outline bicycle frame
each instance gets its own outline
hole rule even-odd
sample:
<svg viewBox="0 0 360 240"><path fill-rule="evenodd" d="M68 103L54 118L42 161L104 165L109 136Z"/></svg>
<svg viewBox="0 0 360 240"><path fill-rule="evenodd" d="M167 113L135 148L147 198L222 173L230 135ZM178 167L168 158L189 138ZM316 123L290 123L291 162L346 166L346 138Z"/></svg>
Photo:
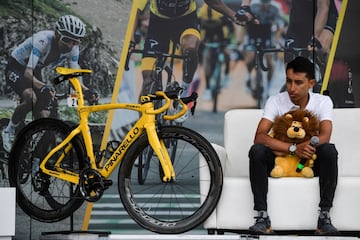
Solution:
<svg viewBox="0 0 360 240"><path fill-rule="evenodd" d="M165 111L170 107L171 100L164 92L160 91L153 95L141 96L141 103L112 103L88 106L85 105L81 86L80 82L77 76L84 73L91 73L91 70L83 69L71 69L59 67L55 70L60 74L66 76L67 74L70 82L74 88L77 96L78 106L79 123L64 140L49 152L40 164L40 169L46 174L75 184L79 184L80 174L61 168L60 163L71 149L71 140L80 134L83 138L88 159L90 163L90 168L99 172L103 177L108 178L119 164L122 160L127 150L135 140L139 138L144 131L146 131L151 146L158 157L164 172L164 181L170 181L175 178L175 174L174 169L166 148L164 142L159 140L156 130L156 124L155 115ZM140 112L141 116L125 137L109 159L104 163L103 167L96 166L96 158L93 149L93 143L88 122L89 114L93 112L112 110L114 109L126 109ZM165 120L173 120L185 114L187 110L186 104L181 100L179 101L183 106L182 111L172 115L167 115L163 116ZM63 151L57 159L53 170L46 168L46 164L53 155L63 148ZM154 110L153 102L151 101L157 96L166 100L164 105L158 109Z"/></svg>

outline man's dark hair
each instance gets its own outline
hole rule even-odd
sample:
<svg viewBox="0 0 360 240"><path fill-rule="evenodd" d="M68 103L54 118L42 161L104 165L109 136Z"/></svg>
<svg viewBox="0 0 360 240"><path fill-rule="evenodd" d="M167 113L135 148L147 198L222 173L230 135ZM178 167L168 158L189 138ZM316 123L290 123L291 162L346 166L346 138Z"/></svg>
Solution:
<svg viewBox="0 0 360 240"><path fill-rule="evenodd" d="M300 57L297 57L288 63L286 67L286 71L288 71L288 69L292 69L295 73L306 73L306 77L311 80L311 79L315 79L314 63L313 63L307 58L299 56Z"/></svg>

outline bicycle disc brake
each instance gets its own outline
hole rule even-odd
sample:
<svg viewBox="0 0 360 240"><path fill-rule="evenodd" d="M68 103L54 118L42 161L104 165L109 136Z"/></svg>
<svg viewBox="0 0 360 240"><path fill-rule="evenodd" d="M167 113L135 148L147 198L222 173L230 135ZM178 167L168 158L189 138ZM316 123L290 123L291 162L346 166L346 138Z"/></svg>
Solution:
<svg viewBox="0 0 360 240"><path fill-rule="evenodd" d="M91 169L85 169L81 172L80 176L80 180L79 184L81 193L84 198L88 201L90 202L94 202L99 200L103 194L104 190L108 189L108 187L112 185L112 181L111 180L107 180L102 177L100 173L95 170Z"/></svg>

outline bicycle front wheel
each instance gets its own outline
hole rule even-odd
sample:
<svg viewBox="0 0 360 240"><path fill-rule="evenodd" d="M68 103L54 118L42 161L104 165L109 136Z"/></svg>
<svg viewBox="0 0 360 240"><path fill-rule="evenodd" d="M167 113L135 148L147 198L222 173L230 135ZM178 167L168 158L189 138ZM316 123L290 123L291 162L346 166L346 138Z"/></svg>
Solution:
<svg viewBox="0 0 360 240"><path fill-rule="evenodd" d="M18 135L14 143L9 159L9 178L11 186L17 188L17 202L24 212L34 219L44 222L54 222L59 221L68 217L76 210L80 207L84 200L79 189L79 185L75 185L68 182L45 174L39 169L40 159L43 159L47 154L50 151L67 137L71 130L69 126L60 120L45 118L30 122ZM54 155L48 162L46 167L51 169L57 158L62 154L65 154L61 163L61 167L78 174L84 168L83 148L80 139L75 138L71 142L67 151L62 151Z"/></svg>
<svg viewBox="0 0 360 240"><path fill-rule="evenodd" d="M172 160L176 175L176 179L169 182L163 182L159 177L159 161L155 153L151 159L146 182L140 186L137 180L137 169L136 164L137 160L149 146L147 135L143 134L128 150L121 164L118 177L119 191L122 202L129 215L141 226L151 231L166 234L176 234L188 231L196 227L200 224L211 214L215 207L221 194L223 179L221 164L215 151L209 142L203 137L195 131L183 127L175 126L162 126L158 132L159 139L165 142L176 141L176 154Z"/></svg>

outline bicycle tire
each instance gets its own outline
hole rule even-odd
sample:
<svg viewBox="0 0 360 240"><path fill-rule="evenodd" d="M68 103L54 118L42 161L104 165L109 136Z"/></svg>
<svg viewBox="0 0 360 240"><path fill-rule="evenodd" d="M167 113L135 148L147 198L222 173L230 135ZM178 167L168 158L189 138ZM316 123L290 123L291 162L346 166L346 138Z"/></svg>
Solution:
<svg viewBox="0 0 360 240"><path fill-rule="evenodd" d="M257 101L257 103L256 107L259 109L261 109L264 102L263 94L264 90L263 78L263 74L260 68L259 68L257 69L256 70L256 74L255 79L256 77L256 84L254 92L254 96Z"/></svg>
<svg viewBox="0 0 360 240"><path fill-rule="evenodd" d="M168 140L175 139L177 143L176 160L173 166L176 174L176 180L164 183L159 178L158 167L159 161L152 158L146 182L144 185L137 184L136 176L137 170L135 165L136 160L149 145L146 133L142 134L129 148L121 164L118 175L118 186L120 197L124 207L135 222L144 228L157 233L168 234L179 234L190 230L196 227L204 221L212 212L216 206L222 191L223 179L221 164L219 159L211 144L203 137L199 133L187 128L176 126L163 126L158 132L159 139L164 141ZM201 180L199 170L206 174L201 174L202 178Z"/></svg>
<svg viewBox="0 0 360 240"><path fill-rule="evenodd" d="M25 213L32 218L42 222L56 222L67 218L81 206L84 200L80 191L79 185L75 185L63 180L47 175L36 169L37 167L33 161L34 157L43 158L54 146L62 141L70 133L71 129L68 125L60 120L48 118L42 118L34 121L30 123L18 134L9 157L9 173L10 185L16 188L17 203ZM83 144L78 136L71 141L72 148L66 155L61 164L69 170L79 173L84 167L84 159ZM30 177L23 178L24 171ZM43 141L47 141L44 147ZM61 154L56 152L55 156ZM51 164L51 158L48 163Z"/></svg>
<svg viewBox="0 0 360 240"><path fill-rule="evenodd" d="M10 185L8 177L8 162L9 154L3 147L3 141L1 135L0 137L0 187L9 187ZM2 132L7 126L10 120L9 118L3 118L1 119L0 120L0 131Z"/></svg>
<svg viewBox="0 0 360 240"><path fill-rule="evenodd" d="M222 63L218 60L217 59L216 67L213 75L215 79L215 87L212 89L213 105L212 111L215 113L217 112L218 99L219 93L220 95L221 83L221 65Z"/></svg>

